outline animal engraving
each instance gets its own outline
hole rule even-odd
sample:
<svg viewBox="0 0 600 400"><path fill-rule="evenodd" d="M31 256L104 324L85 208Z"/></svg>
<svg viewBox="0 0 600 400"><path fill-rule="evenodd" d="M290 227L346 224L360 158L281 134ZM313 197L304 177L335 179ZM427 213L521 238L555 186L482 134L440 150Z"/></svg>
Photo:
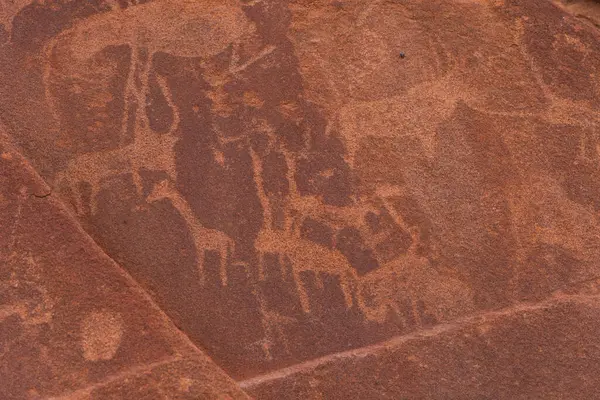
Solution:
<svg viewBox="0 0 600 400"><path fill-rule="evenodd" d="M92 186L91 214L97 211L96 197L104 181L119 174L131 172L138 197L142 195L142 181L139 173L141 169L167 172L171 181L176 181L175 155L173 147L177 140L175 136L180 121L180 117L164 78L157 76L158 85L174 115L173 122L167 134L158 134L151 130L146 109L149 87L149 77L153 55L158 52L185 57L209 57L217 54L253 28L236 4L228 4L205 2L180 1L151 3L113 12L96 15L81 22L52 39L46 49L47 61L44 72L44 80L46 96L56 119L61 121L51 83L58 79L66 80L73 87L73 79L85 82L111 73L103 70L95 71L94 78L89 78L88 70L93 64L92 59L109 46L126 45L131 49L130 67L124 93L125 102L118 148L83 154L69 161L67 167L54 178L59 187L70 188L72 193L77 193L76 186L79 182L87 182ZM233 75L273 50L272 46L267 48L243 65L231 65L226 74ZM129 120L134 120L133 141L126 144ZM83 205L80 198L75 198L77 213L82 213ZM95 85L107 86L106 82L89 82Z"/></svg>
<svg viewBox="0 0 600 400"><path fill-rule="evenodd" d="M230 251L233 252L234 248L234 241L224 233L218 230L204 227L196 218L193 211L188 203L168 180L164 180L155 185L147 200L150 203L165 199L168 199L173 206L184 220L193 238L196 252L198 258L197 262L199 270L200 282L204 284L203 264L204 266L204 253L208 250L213 250L219 253L221 262L220 269L221 283L225 286L227 283L226 264Z"/></svg>
<svg viewBox="0 0 600 400"><path fill-rule="evenodd" d="M304 312L310 312L308 296L300 278L302 272L311 271L316 274L325 273L339 278L347 307L351 307L353 303L352 297L353 287L358 278L356 272L350 265L347 260L339 251L328 249L311 241L301 238L298 224L292 223L291 216L287 216L284 230L278 230L273 228L272 212L268 197L264 190L261 174L262 170L262 164L259 157L251 150L255 180L258 190L260 200L263 207L264 218L262 228L259 232L254 244L259 256L260 277L264 278L262 267L264 263L264 254L269 253L278 255L283 266L284 257L288 257L292 266L292 274L297 286L302 307ZM291 188L292 196L298 196L293 179L294 171L293 167L288 169L288 178ZM286 153L286 158L290 167L292 161L291 156Z"/></svg>

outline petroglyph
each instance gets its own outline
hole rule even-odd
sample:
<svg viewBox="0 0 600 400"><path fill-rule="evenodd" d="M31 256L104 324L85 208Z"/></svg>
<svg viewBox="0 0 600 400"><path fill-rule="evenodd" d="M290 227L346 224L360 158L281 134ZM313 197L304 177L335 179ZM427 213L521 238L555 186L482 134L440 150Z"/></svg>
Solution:
<svg viewBox="0 0 600 400"><path fill-rule="evenodd" d="M10 238L6 250L2 250L2 253L7 252L3 255L7 257L12 256L12 252L17 240L17 233L22 215L23 208L23 204L27 198L27 188L24 186L20 188L19 193L16 209L12 217L12 226L6 229L10 231L9 238ZM9 153L2 153L5 154L11 154Z"/></svg>
<svg viewBox="0 0 600 400"><path fill-rule="evenodd" d="M420 244L420 237L418 228L407 223L400 213L398 213L390 202L390 198L396 198L406 194L403 188L396 185L381 184L374 191L373 198L349 207L338 207L325 205L313 196L298 196L290 201L291 208L303 217L308 216L335 224L345 228L350 227L356 228L366 240L366 244L371 248L375 248L380 243L391 235L397 235L393 229L375 233L371 232L365 222L365 218L368 213L379 213L384 212L392 218L394 225L411 234L410 244L406 250L385 262L380 262L379 267L362 276L354 276L357 292L354 297L358 306L368 319L382 323L388 318L391 309L399 316L407 311L402 308L405 298L411 304L414 315L419 292L411 283L416 270L424 270L427 260L416 255L416 250ZM416 322L420 324L419 318L415 316ZM391 282L403 282L396 285ZM429 278L433 279L433 275L429 274Z"/></svg>
<svg viewBox="0 0 600 400"><path fill-rule="evenodd" d="M235 54L229 69L230 73L235 76L261 60L272 53L277 48L272 45L268 45L264 48L257 54L244 63L240 65L238 65Z"/></svg>
<svg viewBox="0 0 600 400"><path fill-rule="evenodd" d="M247 69L275 52L276 46L267 45L241 63L237 41L255 30L236 5L209 6L183 1L157 6L149 4L90 18L57 36L47 47L46 85L48 101L55 99L48 82L73 77L85 83L85 72L90 60L108 46L128 45L130 50L129 70L124 88L125 105L119 135L118 148L79 155L68 163L67 168L58 174L58 185L69 186L75 194L78 182L88 182L92 188L90 210L93 215L98 211L97 194L115 176L131 172L138 197L143 193L139 170L164 171L169 177L155 185L146 200L150 203L168 199L184 220L194 240L200 284L205 284L204 264L206 250L219 253L221 284L227 286L226 267L234 253L234 241L221 231L204 227L186 200L173 186L177 179L174 150L181 119L166 78L156 73L156 83L174 118L166 133L159 134L151 129L147 110L153 54L160 52L182 57L211 57L232 44L229 65L224 71L207 68L203 73L211 87L206 94L210 99L212 113L228 119L234 115L224 84L230 77L240 78ZM319 196L301 196L296 186L296 159L300 155L281 146L272 126L259 116L253 118L254 130L267 135L269 149L282 153L286 163L289 194L284 197L284 230L276 229L273 219L274 208L264 189L261 157L251 150L254 178L263 211L263 223L254 243L258 258L259 279L265 281L265 254L276 254L281 265L289 265L303 312L311 313L311 300L303 279L311 273L322 286L325 275L338 279L346 307L358 307L371 321L384 322L390 309L401 315L403 297L386 290L399 289L388 282L399 269L410 267L419 239L414 234L409 250L361 277L343 253L334 246L329 248L302 237L300 230L304 221L311 217L337 229L356 228L371 249L391 233L387 230L378 234L369 231L365 218L369 213L388 212L398 227L407 232L414 231L393 208L387 198L398 195L398 187L387 190L382 186L371 196L344 207L326 205ZM340 77L327 76L328 87L339 94L345 91L341 78L348 74L360 94L332 110L327 132L338 134L346 146L345 162L354 169L356 156L366 138L413 139L421 145L426 156L431 159L436 156L436 127L450 116L459 100L472 96L466 87L458 85L456 76L443 73L445 66L439 56L430 54L413 65L415 58L408 57L407 67L414 72L407 90L392 96L374 96L364 82L376 72L377 66L392 57L391 47L378 32L367 31L357 37L353 46L370 48L368 62L360 69L361 64L345 66ZM283 326L293 323L261 306L262 325L268 335L259 344L267 361L273 357L272 347L284 337ZM238 140L246 147L248 137L229 136L212 121L218 144L203 150L211 152L221 167L227 166L223 148ZM246 105L259 109L264 106L264 100L251 93L244 93ZM286 118L295 121L296 110L284 104L279 111ZM367 287L376 293L374 303L364 299ZM85 206L78 197L75 208L84 214ZM370 17L368 13L362 17L362 27ZM371 6L371 13L380 3ZM133 131L129 126L133 116ZM169 38L177 38L177 45Z"/></svg>
<svg viewBox="0 0 600 400"><path fill-rule="evenodd" d="M430 264L426 258L410 253L404 257L397 258L383 265L371 273L361 278L361 290L360 295L363 300L366 296L370 301L362 301L361 309L371 321L383 322L388 318L391 309L396 315L403 316L408 311L410 316L418 326L426 325L423 313L427 312L428 316L439 322L456 317L458 310L471 310L473 306L473 296L469 286L452 276L445 276L436 271ZM404 308L407 304L411 307L407 310Z"/></svg>
<svg viewBox="0 0 600 400"><path fill-rule="evenodd" d="M258 347L267 361L272 361L274 358L271 351L275 346L275 343L280 342L283 347L284 352L289 353L289 349L286 336L285 335L285 328L295 324L295 319L278 314L277 312L269 311L267 306L261 296L257 296L259 304L259 310L261 317L261 323L264 333L264 337L260 340L253 343L250 345Z"/></svg>
<svg viewBox="0 0 600 400"><path fill-rule="evenodd" d="M3 25L5 30L10 33L12 25L12 21L15 16L20 10L26 6L31 3L31 0L0 0L0 25Z"/></svg>
<svg viewBox="0 0 600 400"><path fill-rule="evenodd" d="M56 181L59 186L67 186L76 194L78 182L87 182L92 186L91 214L97 211L96 197L102 186L103 181L121 173L131 172L138 197L142 192L141 169L167 172L171 181L176 181L175 156L173 148L176 141L175 134L181 119L164 78L157 76L157 83L174 116L174 120L167 134L159 135L151 130L146 108L149 89L148 82L153 55L158 52L185 57L209 57L217 53L244 34L250 32L252 27L236 3L208 2L200 3L182 0L173 2L157 2L99 15L89 18L57 36L48 45L46 51L48 61L45 66L44 77L46 95L56 119L60 121L50 84L55 74L64 78L79 79L86 76L91 59L110 46L127 45L131 48L130 67L124 93L125 103L121 126L120 148L81 155L70 161L66 169L57 174ZM235 74L273 51L274 47L270 46L242 65L232 65L230 73ZM135 111L132 143L126 144L129 121ZM78 213L83 213L83 205L78 197L75 202Z"/></svg>
<svg viewBox="0 0 600 400"><path fill-rule="evenodd" d="M325 273L339 277L346 304L349 308L353 302L352 297L353 287L357 279L356 271L350 265L347 260L339 251L327 249L311 241L301 238L298 225L287 223L283 231L274 229L272 222L272 212L269 200L263 189L262 176L262 167L259 157L251 150L255 180L264 214L264 219L262 227L258 234L254 244L256 250L259 254L260 277L264 279L264 273L262 269L264 262L264 255L268 253L275 254L280 258L280 265L284 265L286 255L291 262L293 278L297 286L302 307L305 312L310 312L309 300L301 279L300 274L305 271L311 271L316 274ZM292 192L295 192L295 185L292 185Z"/></svg>
<svg viewBox="0 0 600 400"><path fill-rule="evenodd" d="M167 198L185 220L194 238L200 279L204 283L203 267L205 250L213 250L219 252L222 285L227 283L225 263L233 250L233 240L222 232L202 226L185 200L171 185L177 181L173 148L180 117L165 79L157 74L156 78L160 89L174 115L174 121L166 134L157 134L150 129L146 109L152 56L156 51L186 57L206 57L211 56L253 29L238 8L223 5L211 8L205 5L199 6L183 1L159 8L151 3L115 13L108 13L90 18L57 36L47 48L50 61L46 69L46 82L51 81L53 75L80 77L85 75L84 67L90 59L108 46L129 45L131 49L130 67L125 88L126 103L123 115L120 148L79 155L57 177L58 185L68 185L75 194L77 182L88 182L92 188L90 210L93 215L97 212L97 194L109 180L117 175L130 172L138 195L143 191L139 169L168 172L168 179L155 186L147 201L152 202ZM300 277L302 272L326 273L339 278L347 306L351 307L353 289L359 281L355 270L338 250L326 248L301 237L299 231L302 221L309 216L319 217L341 226L358 226L364 233L364 216L375 209L370 205L361 204L350 207L338 208L324 205L318 198L298 195L295 182L294 155L282 149L288 168L288 183L291 189L286 209L285 228L283 232L273 228L270 201L263 190L260 196L264 213L264 224L255 241L255 246L260 258L260 277L264 278L262 267L264 253L277 253L282 259L286 255L292 262L294 279L299 289L303 310L309 311L309 302ZM399 124L396 120L373 114L382 109L396 115L410 115L411 111L437 104L441 120L450 100L446 97L425 95L433 90L422 86L412 90L407 96L410 101L400 103L394 98L363 103L354 103L341 110L336 117L342 128L341 132L348 145L349 162L352 166L357 143L352 132L366 131L385 137L397 135L388 125ZM241 65L238 60L235 50L227 73L235 76L274 51L274 46L268 45ZM186 34L185 43L172 44L170 37L177 37L180 28L190 25L198 25ZM423 126L411 126L410 121L404 119L400 124L406 135L418 135ZM127 125L131 112L135 112L133 141L127 145ZM260 160L254 153L255 177L261 193ZM376 127L361 126L362 118L385 121ZM219 79L209 79L214 89L212 93L217 96L223 81ZM429 152L433 152L433 137L420 137ZM78 213L84 213L85 207L80 197L75 202ZM223 156L216 148L211 150L219 161ZM225 139L218 135L221 145L238 139ZM425 118L418 118L423 121L430 121L432 132L435 121ZM206 36L209 31L216 37L208 41ZM160 24L156 25L153 19L160 14ZM270 140L274 144L273 132L268 131ZM48 100L53 99L52 93L47 90ZM215 99L215 107L219 106L219 99Z"/></svg>
<svg viewBox="0 0 600 400"><path fill-rule="evenodd" d="M389 199L394 197L398 197L405 194L405 191L400 187L396 185L381 184L376 187L375 192L376 197L382 204L384 209L393 219L397 225L406 231L411 233L412 239L412 243L410 247L409 252L413 251L419 245L419 236L415 231L414 227L407 223L400 213L395 210Z"/></svg>
<svg viewBox="0 0 600 400"><path fill-rule="evenodd" d="M319 284L323 273L339 278L347 307L355 306L364 311L368 318L381 322L388 317L387 310L394 300L382 301L375 305L367 305L363 297L365 285L372 285L376 290L379 286L388 285L388 281L382 281L360 277L350 263L347 257L334 247L329 248L302 237L300 230L303 222L308 218L320 221L337 229L355 227L367 241L367 245L374 247L384 238L390 235L389 230L373 235L364 220L369 213L384 211L391 215L395 224L404 230L413 233L413 241L408 251L412 253L418 244L418 236L413 228L409 226L387 201L388 197L403 194L403 189L396 186L379 185L372 200L366 200L344 207L328 205L316 196L300 195L296 183L296 175L295 154L281 148L277 148L283 155L286 165L286 179L289 191L285 198L284 230L275 229L270 199L263 189L262 162L259 156L251 150L253 164L254 178L263 210L263 224L254 244L259 256L259 277L265 279L263 268L265 253L276 254L281 265L291 264L293 279L298 289L301 305L304 312L310 312L310 301L302 283L301 272L314 272ZM269 145L274 146L275 141L273 137Z"/></svg>
<svg viewBox="0 0 600 400"><path fill-rule="evenodd" d="M184 220L193 238L196 252L197 262L200 282L204 285L205 279L203 271L205 250L213 250L218 252L220 256L220 269L221 283L225 286L227 283L226 264L230 254L233 254L235 247L234 241L221 231L204 227L197 219L193 211L183 196L175 189L170 181L164 180L155 185L153 190L147 198L150 203L164 199L168 199L173 206Z"/></svg>
<svg viewBox="0 0 600 400"><path fill-rule="evenodd" d="M360 148L362 141L369 137L380 138L399 139L405 137L416 139L421 145L426 156L432 158L435 154L437 126L451 115L457 101L465 95L465 91L457 85L453 77L445 77L443 80L421 84L408 90L406 94L365 102L352 102L339 109L334 118L335 124L338 128L347 149L347 163L354 168L355 154Z"/></svg>
<svg viewBox="0 0 600 400"><path fill-rule="evenodd" d="M0 108L23 151L66 199L72 196L81 224L105 251L135 278L194 341L198 341L236 379L382 340L483 309L503 307L531 292L544 296L568 282L593 276L600 247L597 243L599 133L597 29L542 0L533 3L468 0L433 2L297 0L218 1L172 0L102 2L80 14L78 7L87 2L39 1L16 14L26 4L17 0L0 3L0 22L15 19L17 25L0 28L7 89ZM91 316L89 307L75 314L81 325L81 345L74 350L80 362L128 358L124 344L139 333L103 309ZM34 331L57 326L51 302L35 287L35 300L15 296L0 308L0 319ZM6 229L11 253L27 227L18 219L32 209L33 199L11 207ZM34 285L36 279L13 277L3 284ZM196 384L181 380L181 387L193 396ZM106 338L93 330L99 326L110 333ZM15 40L31 34L40 41Z"/></svg>
<svg viewBox="0 0 600 400"><path fill-rule="evenodd" d="M309 300L299 275L305 271L310 271L316 274L325 273L339 277L341 286L347 306L351 307L353 303L352 298L353 287L357 279L356 273L347 260L339 251L327 249L311 241L301 238L298 231L283 231L263 229L259 233L255 242L255 247L260 256L259 263L263 264L265 254L270 253L278 255L281 263L285 262L284 256L288 257L291 263L294 279L298 287L301 302L304 312L310 312Z"/></svg>
<svg viewBox="0 0 600 400"><path fill-rule="evenodd" d="M581 0L552 0L555 4L573 15L577 18L588 21L597 28L600 28L600 5L597 1Z"/></svg>
<svg viewBox="0 0 600 400"><path fill-rule="evenodd" d="M306 85L306 96L334 114L346 103L378 100L396 95L424 82L435 82L446 74L446 57L431 49L443 51L443 46L435 41L427 27L422 25L401 3L393 2L374 1L367 4L357 1L345 2L345 8L352 9L350 13L324 12L323 8L330 6L330 2L296 2L290 5L293 17L290 37L294 44L300 61L300 69ZM414 57L409 56L398 66L398 49L410 48Z"/></svg>
<svg viewBox="0 0 600 400"><path fill-rule="evenodd" d="M155 52L164 52L175 56L190 57L208 57L218 53L231 43L251 30L251 25L235 1L205 1L200 3L190 0L176 0L167 2L152 2L123 10L96 15L77 23L74 27L63 32L54 39L50 47L58 45L65 48L73 64L68 70L76 73L79 66L92 56L108 46L113 45L127 44L148 49L150 59Z"/></svg>
<svg viewBox="0 0 600 400"><path fill-rule="evenodd" d="M524 43L525 27L523 19L515 19L513 29L514 41L518 46L520 52L523 59L527 61L535 81L542 91L544 98L549 102L549 106L538 114L535 113L522 115L514 114L508 116L518 116L532 118L538 117L553 125L565 123L582 126L596 125L600 125L600 114L590 105L588 101L569 99L559 95L544 81L541 67L537 64ZM489 114L494 115L501 114L494 110L486 110ZM600 85L600 81L597 81L597 85Z"/></svg>
<svg viewBox="0 0 600 400"><path fill-rule="evenodd" d="M177 139L171 135L158 135L145 130L137 129L134 143L112 150L83 154L69 161L68 166L55 177L58 187L70 187L73 193L77 193L77 183L86 182L92 187L90 211L94 215L97 211L97 196L105 183L112 178L128 172L132 173L135 186L138 194L142 193L142 185L139 170L143 168L154 171L163 171L168 173L172 180L175 176L175 164L173 147ZM86 209L80 196L76 196L76 211L80 214L84 214Z"/></svg>
<svg viewBox="0 0 600 400"><path fill-rule="evenodd" d="M12 263L19 266L19 271L12 271L8 279L0 280L0 292L7 294L13 291L16 295L20 290L27 288L29 293L25 296L18 295L12 303L0 305L0 322L4 319L12 315L18 315L23 325L30 326L49 324L52 322L56 303L45 286L40 280L39 267L38 262L35 257L28 253L13 252L7 259Z"/></svg>

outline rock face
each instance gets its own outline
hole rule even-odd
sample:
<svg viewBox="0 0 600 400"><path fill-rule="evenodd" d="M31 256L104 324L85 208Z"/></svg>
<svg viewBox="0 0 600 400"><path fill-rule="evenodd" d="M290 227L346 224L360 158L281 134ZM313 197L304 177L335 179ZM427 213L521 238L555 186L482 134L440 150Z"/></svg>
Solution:
<svg viewBox="0 0 600 400"><path fill-rule="evenodd" d="M594 398L600 386L599 341L600 205L600 5L590 1L422 0L264 0L46 1L0 1L0 119L3 123L1 168L0 371L1 398L246 398L244 391L258 399Z"/></svg>
<svg viewBox="0 0 600 400"><path fill-rule="evenodd" d="M166 392L170 398L187 399L210 398L248 399L247 395L217 366L181 333L140 287L93 242L31 166L10 144L4 133L0 131L0 218L2 229L0 233L0 355L0 399L83 399L162 398Z"/></svg>

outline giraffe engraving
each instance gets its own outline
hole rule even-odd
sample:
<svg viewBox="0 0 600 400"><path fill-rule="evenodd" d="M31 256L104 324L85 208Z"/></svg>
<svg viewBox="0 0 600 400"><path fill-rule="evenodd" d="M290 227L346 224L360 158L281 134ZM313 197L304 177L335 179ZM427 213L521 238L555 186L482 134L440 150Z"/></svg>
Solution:
<svg viewBox="0 0 600 400"><path fill-rule="evenodd" d="M292 222L290 215L286 216L286 223L283 231L274 229L271 206L264 190L261 174L262 166L260 159L252 149L251 152L255 180L264 212L263 225L257 236L254 245L256 250L259 254L259 276L264 279L264 273L262 269L265 253L277 254L283 266L284 257L288 257L291 263L293 277L298 289L301 304L304 312L310 312L310 306L308 297L300 276L302 272L326 273L339 278L341 287L347 307L351 307L353 303L353 289L358 279L356 272L350 265L347 260L339 251L328 249L300 236L299 225ZM294 170L292 166L288 171L288 179L290 183L292 196L299 196L293 182ZM291 155L286 154L288 165L292 165Z"/></svg>
<svg viewBox="0 0 600 400"><path fill-rule="evenodd" d="M174 116L172 124L165 134L159 134L151 130L146 109L149 91L149 76L154 53L163 52L174 56L189 57L209 57L218 53L252 29L251 25L238 7L232 4L200 4L184 0L174 2L145 4L119 11L108 12L91 17L58 35L50 41L45 50L48 61L44 67L44 81L46 97L56 121L62 121L52 91L52 81L58 79L78 79L84 82L89 79L86 75L89 61L103 50L111 46L127 45L130 50L130 66L124 90L125 103L118 147L99 151L80 154L68 162L67 166L54 177L58 187L68 188L76 194L78 182L88 182L92 188L90 209L93 215L97 210L96 198L105 181L119 174L131 173L137 194L140 198L143 190L140 169L166 172L170 180L177 181L174 150L180 118L165 79L157 74L157 83ZM225 76L234 75L259 59L273 51L273 46L268 46L243 65L237 65L235 56ZM75 205L77 213L82 214L84 208L80 197L76 196ZM127 142L130 119L134 121L133 140ZM212 83L222 85L226 77Z"/></svg>
<svg viewBox="0 0 600 400"><path fill-rule="evenodd" d="M184 220L193 238L197 257L197 263L199 271L199 277L201 284L205 284L205 277L203 272L204 260L204 255L207 250L218 251L220 258L220 272L221 282L223 286L227 286L227 277L226 264L230 254L234 252L234 241L221 231L204 227L196 218L193 211L188 203L185 199L177 190L169 180L163 180L155 185L151 193L146 199L150 203L156 202L164 199L169 200L171 204L177 211Z"/></svg>

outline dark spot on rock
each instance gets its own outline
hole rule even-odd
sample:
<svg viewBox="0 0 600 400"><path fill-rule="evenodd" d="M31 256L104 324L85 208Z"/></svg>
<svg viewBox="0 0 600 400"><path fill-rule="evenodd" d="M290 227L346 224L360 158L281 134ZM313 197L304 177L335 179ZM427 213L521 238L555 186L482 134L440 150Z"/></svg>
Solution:
<svg viewBox="0 0 600 400"><path fill-rule="evenodd" d="M399 227L396 227L386 239L379 243L377 245L375 249L378 256L379 261L383 262L387 262L396 258L401 255L406 253L412 242L410 234Z"/></svg>
<svg viewBox="0 0 600 400"><path fill-rule="evenodd" d="M366 246L358 230L350 227L342 229L337 235L336 240L336 248L345 256L352 267L356 270L359 275L363 275L376 269L379 268L379 264L374 256L373 251Z"/></svg>
<svg viewBox="0 0 600 400"><path fill-rule="evenodd" d="M273 151L266 156L263 161L263 169L262 173L263 177L263 183L265 192L270 195L276 195L281 196L287 194L289 189L289 184L286 177L287 175L287 166L283 154Z"/></svg>
<svg viewBox="0 0 600 400"><path fill-rule="evenodd" d="M319 221L315 220L311 218L308 218L303 221L301 228L301 235L302 237L321 245L329 248L333 248L333 229L325 224Z"/></svg>

